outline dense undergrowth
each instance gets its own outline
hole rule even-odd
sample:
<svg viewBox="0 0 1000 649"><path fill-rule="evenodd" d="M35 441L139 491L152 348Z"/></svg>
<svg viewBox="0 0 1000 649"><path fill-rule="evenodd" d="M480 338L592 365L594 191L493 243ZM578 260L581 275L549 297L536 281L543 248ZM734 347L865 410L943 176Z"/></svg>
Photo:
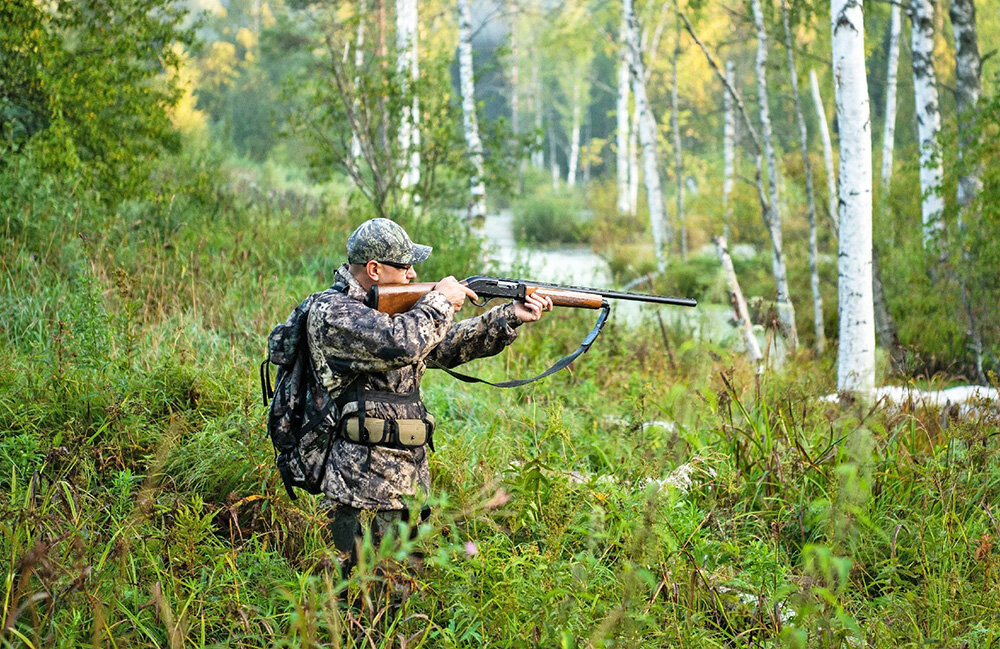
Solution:
<svg viewBox="0 0 1000 649"><path fill-rule="evenodd" d="M507 391L468 386L432 372L424 384L426 400L440 422L439 448L432 457L434 517L417 539L374 548L349 582L340 581L318 503L308 496L290 502L274 470L255 376L266 334L308 292L325 288L341 258L347 232L365 215L337 188L315 195L258 187L242 174L222 174L213 161L182 160L152 180L168 190L109 209L98 198L54 183L25 166L3 174L0 190L0 348L6 368L0 375L0 554L2 558L0 641L5 647L149 646L290 647L655 647L758 646L991 647L1000 635L998 560L1000 470L996 421L985 414L950 422L946 413L821 404L814 397L833 391L833 368L804 358L758 382L738 355L652 323L635 331L611 324L593 350L564 372L524 389ZM587 314L558 313L528 328L510 351L473 368L489 377L526 376L573 347L589 326ZM476 271L477 244L444 216L407 225L437 248L424 278Z"/></svg>

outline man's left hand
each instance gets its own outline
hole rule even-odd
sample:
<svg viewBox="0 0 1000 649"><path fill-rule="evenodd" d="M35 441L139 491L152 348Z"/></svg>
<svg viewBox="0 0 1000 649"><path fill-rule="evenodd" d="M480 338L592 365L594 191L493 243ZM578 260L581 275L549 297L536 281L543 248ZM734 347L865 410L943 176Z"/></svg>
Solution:
<svg viewBox="0 0 1000 649"><path fill-rule="evenodd" d="M515 315L522 323L537 321L541 318L543 312L551 310L553 306L551 298L544 296L538 296L534 294L526 296L524 301L517 301L513 302Z"/></svg>

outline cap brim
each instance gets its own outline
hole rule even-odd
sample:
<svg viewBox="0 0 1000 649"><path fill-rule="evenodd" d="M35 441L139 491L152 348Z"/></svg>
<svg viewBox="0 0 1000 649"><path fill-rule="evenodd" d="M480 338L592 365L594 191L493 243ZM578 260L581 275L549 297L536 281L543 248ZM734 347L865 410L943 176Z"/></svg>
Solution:
<svg viewBox="0 0 1000 649"><path fill-rule="evenodd" d="M427 260L433 250L432 246L428 246L414 243L412 251L409 260L402 263L413 264L418 264Z"/></svg>

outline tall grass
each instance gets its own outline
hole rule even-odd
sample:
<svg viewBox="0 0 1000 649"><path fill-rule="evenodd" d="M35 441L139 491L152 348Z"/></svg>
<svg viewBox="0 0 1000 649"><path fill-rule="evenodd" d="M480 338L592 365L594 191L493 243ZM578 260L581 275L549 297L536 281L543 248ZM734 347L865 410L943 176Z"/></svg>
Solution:
<svg viewBox="0 0 1000 649"><path fill-rule="evenodd" d="M676 330L608 328L593 350L561 374L518 391L464 385L433 372L424 383L426 400L439 419L438 451L431 456L434 516L417 537L366 548L363 564L349 580L341 580L316 499L287 500L273 467L254 375L267 331L307 293L327 286L358 213L342 190L312 200L277 188L250 188L196 159L174 162L158 176L164 198L107 209L94 197L32 179L30 168L0 177L4 213L0 225L0 351L7 362L0 376L0 576L0 642L5 647L319 647L469 647L994 646L1000 631L997 540L1000 493L997 421L990 415L950 422L945 412L830 405L814 398L833 390L831 368L805 359L755 385L752 369L724 349L688 341ZM519 342L500 357L477 362L475 372L494 377L528 374L573 347L589 326L585 314L557 313L522 331ZM412 224L415 236L439 246L425 277L475 269L477 244L441 217Z"/></svg>

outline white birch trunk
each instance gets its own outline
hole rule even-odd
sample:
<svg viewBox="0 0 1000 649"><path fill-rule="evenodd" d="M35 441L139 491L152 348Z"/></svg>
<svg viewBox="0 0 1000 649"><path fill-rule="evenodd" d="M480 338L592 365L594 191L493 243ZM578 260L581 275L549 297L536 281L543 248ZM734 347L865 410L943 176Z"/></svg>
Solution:
<svg viewBox="0 0 1000 649"><path fill-rule="evenodd" d="M629 147L628 154L629 176L629 214L634 215L637 213L640 181L639 160L639 145L638 138L639 112L633 96L633 109L631 115L631 126L629 130Z"/></svg>
<svg viewBox="0 0 1000 649"><path fill-rule="evenodd" d="M783 333L787 339L789 348L793 351L797 348L797 332L795 322L794 308L790 299L785 262L783 253L782 228L777 158L775 151L770 115L766 75L767 55L767 38L760 0L751 0L757 32L757 45L756 68L762 132L761 137L768 168L768 196L769 210L764 214L772 244L772 265L777 288L776 303L779 318L785 330Z"/></svg>
<svg viewBox="0 0 1000 649"><path fill-rule="evenodd" d="M404 95L409 92L413 94L411 105L402 106L398 136L402 173L400 187L408 198L420 180L420 167L419 104L415 89L415 82L419 74L418 59L417 26L418 22L418 0L397 0L396 6L397 50L397 72L404 84ZM412 195L413 203L419 203L419 197Z"/></svg>
<svg viewBox="0 0 1000 649"><path fill-rule="evenodd" d="M891 180L894 148L894 137L897 108L897 87L899 47L901 32L901 7L897 4L893 4L891 11L891 19L886 90L885 117L883 136L881 177L882 203L886 204Z"/></svg>
<svg viewBox="0 0 1000 649"><path fill-rule="evenodd" d="M808 132L800 98L793 46L794 42L790 27L786 0L781 0L780 4L791 85L797 124L799 129L800 151L804 167L807 203L807 212L809 227L809 250L810 282L813 300L814 318L814 348L817 356L821 356L825 349L826 340L825 335L823 310L818 269L818 237L813 178L808 148Z"/></svg>
<svg viewBox="0 0 1000 649"><path fill-rule="evenodd" d="M839 212L837 204L838 196L832 147L828 124L815 70L810 70L810 79L814 104L816 112L823 149L825 166L827 174L828 194L828 205L829 215L835 234L839 229Z"/></svg>
<svg viewBox="0 0 1000 649"><path fill-rule="evenodd" d="M623 45L620 55L618 74L618 90L616 106L616 161L617 183L617 206L619 214L631 214L629 194L629 71L626 57L627 47ZM625 44L625 26L623 21L621 32L621 42Z"/></svg>
<svg viewBox="0 0 1000 649"><path fill-rule="evenodd" d="M747 354L759 374L762 370L762 362L763 356L758 342L754 333L746 301L739 284L729 252L726 238L717 236L715 242L718 256L726 278L731 304L734 310L737 326L742 331Z"/></svg>
<svg viewBox="0 0 1000 649"><path fill-rule="evenodd" d="M664 238L666 217L659 175L659 168L656 141L656 124L647 99L645 80L646 74L642 59L639 38L639 26L634 12L632 0L624 0L624 8L627 27L627 40L630 51L630 72L633 93L639 115L639 139L643 150L644 166L644 175L650 219L658 270L662 272L666 266L664 251Z"/></svg>
<svg viewBox="0 0 1000 649"><path fill-rule="evenodd" d="M943 228L942 214L943 208L943 196L941 190L943 175L943 164L939 156L939 134L941 126L936 75L933 65L934 27L934 0L911 0L910 6L911 30L911 54L914 85L915 110L918 124L918 139L920 151L920 169L919 173L922 199L923 240L925 250L935 244Z"/></svg>
<svg viewBox="0 0 1000 649"><path fill-rule="evenodd" d="M682 261L687 259L687 235L684 214L684 189L682 143L679 124L678 76L677 71L680 48L680 26L678 17L675 44L672 61L671 100L671 128L673 137L676 189L676 216L678 227L679 249Z"/></svg>
<svg viewBox="0 0 1000 649"><path fill-rule="evenodd" d="M356 73L354 80L354 88L360 88L360 71L364 63L364 35L365 17L367 13L366 3L363 1L359 4L358 17L358 23L355 44L355 53L354 62ZM360 136L355 129L352 134L351 154L351 158L356 161L362 156ZM356 96L353 101L355 115L360 111L360 96Z"/></svg>
<svg viewBox="0 0 1000 649"><path fill-rule="evenodd" d="M734 184L735 164L736 114L733 100L730 92L723 92L724 106L724 148L723 152L724 164L722 190L723 218L727 236L732 217L732 207L730 203L730 199ZM734 85L734 63L730 59L726 64L726 78L730 86Z"/></svg>
<svg viewBox="0 0 1000 649"><path fill-rule="evenodd" d="M475 82L472 52L472 21L469 0L458 0L459 22L459 41L458 46L460 87L462 99L463 127L469 156L474 172L470 180L471 188L471 197L469 211L469 218L484 218L486 214L486 192L484 183L483 158L483 148L479 133L475 99Z"/></svg>
<svg viewBox="0 0 1000 649"><path fill-rule="evenodd" d="M543 128L542 89L539 72L539 65L537 48L533 47L533 51L531 71L532 77L531 81L532 87L531 97L534 116L534 124L536 133L541 134ZM544 151L541 145L534 148L532 155L532 166L538 169L544 169Z"/></svg>
<svg viewBox="0 0 1000 649"><path fill-rule="evenodd" d="M510 87L511 85L511 126L513 134L516 136L520 134L519 122L520 112L519 61L519 45L517 33L518 24L517 15L515 14L512 19L510 28L511 32L510 40L511 56Z"/></svg>
<svg viewBox="0 0 1000 649"><path fill-rule="evenodd" d="M839 391L854 393L866 399L874 388L875 372L875 336L872 289L872 174L870 110L865 64L863 10L859 0L832 0L831 15L833 67L840 140L840 172L841 184L839 196L840 215L839 250L839 337L837 385Z"/></svg>
<svg viewBox="0 0 1000 649"><path fill-rule="evenodd" d="M972 144L969 129L976 116L977 108L981 93L981 62L978 45L974 0L952 0L950 11L956 50L956 98L959 134L959 161L963 159L965 149ZM959 178L957 193L958 204L963 210L982 188L981 169L974 168L967 170L963 170Z"/></svg>
<svg viewBox="0 0 1000 649"><path fill-rule="evenodd" d="M581 82L578 75L573 87L572 111L570 135L570 151L568 163L567 178L567 183L569 187L575 187L580 154L581 106Z"/></svg>

